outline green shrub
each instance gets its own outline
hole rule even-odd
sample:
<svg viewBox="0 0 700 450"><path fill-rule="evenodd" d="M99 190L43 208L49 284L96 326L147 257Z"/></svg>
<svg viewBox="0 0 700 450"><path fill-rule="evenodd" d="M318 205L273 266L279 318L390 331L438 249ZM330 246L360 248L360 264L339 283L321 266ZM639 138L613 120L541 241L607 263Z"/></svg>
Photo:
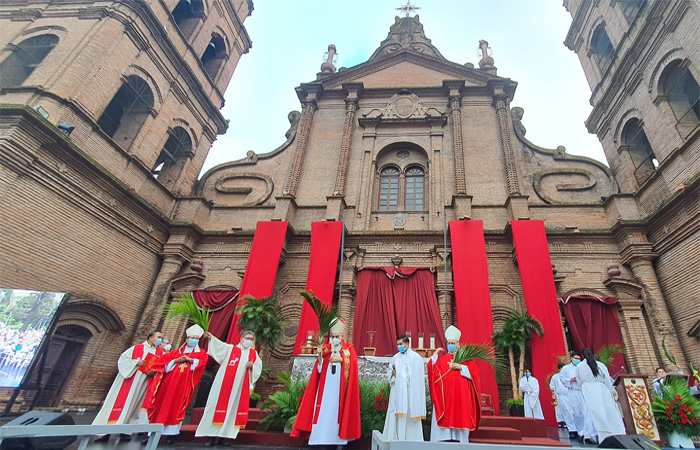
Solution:
<svg viewBox="0 0 700 450"><path fill-rule="evenodd" d="M284 383L285 390L281 392L277 392L271 395L263 405L261 409L264 415L257 428L262 431L282 431L286 429L291 429L299 409L301 400L309 380L302 380L298 377L292 381L290 372L282 372L277 375L277 380Z"/></svg>
<svg viewBox="0 0 700 450"><path fill-rule="evenodd" d="M362 438L370 438L373 430L383 431L387 411L389 396L389 382L383 382L379 383L365 380L359 380L360 396L360 409L362 432Z"/></svg>

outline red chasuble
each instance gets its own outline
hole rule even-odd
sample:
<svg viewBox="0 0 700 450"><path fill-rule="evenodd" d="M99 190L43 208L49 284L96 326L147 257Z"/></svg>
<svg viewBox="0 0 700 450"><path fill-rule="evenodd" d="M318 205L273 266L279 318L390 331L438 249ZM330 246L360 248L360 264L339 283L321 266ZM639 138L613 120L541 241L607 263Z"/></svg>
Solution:
<svg viewBox="0 0 700 450"><path fill-rule="evenodd" d="M361 437L360 404L359 381L356 352L352 344L343 342L341 351L342 363L338 363L336 370L341 370L339 407L339 438L345 440L353 440ZM321 374L318 370L318 359L314 367L291 432L290 437L308 437L313 426L317 421L322 401L327 372L331 354L331 344L325 344L323 349Z"/></svg>
<svg viewBox="0 0 700 450"><path fill-rule="evenodd" d="M232 390L239 364L249 362L254 363L257 358L257 352L251 348L249 352L249 356L246 362L241 361L241 348L237 345L232 349L225 371L213 419L213 425L222 425L225 421L230 398L232 394ZM235 427L244 428L248 420L250 397L250 370L246 370L241 388L241 394L239 400L235 421Z"/></svg>
<svg viewBox="0 0 700 450"><path fill-rule="evenodd" d="M149 377L147 383L147 389L142 403L141 408L146 409L152 402L154 393L160 382L162 376L162 372L156 371L157 372ZM156 361L150 366L150 370L154 370L155 364L157 364L158 360L164 353L163 349L157 347L155 353ZM143 366L145 368L147 364ZM148 371L146 374L148 375Z"/></svg>
<svg viewBox="0 0 700 450"><path fill-rule="evenodd" d="M152 368L160 373L155 376L161 379L156 388L147 411L150 423L158 423L166 426L177 425L185 419L185 411L194 397L194 393L203 375L208 357L207 352L200 350L185 354L183 348L164 354ZM168 373L164 373L168 363L182 356L188 356L199 361L195 371L191 370L191 363L184 363L176 364L174 369Z"/></svg>
<svg viewBox="0 0 700 450"><path fill-rule="evenodd" d="M479 370L475 361L468 361L463 364L468 367L472 380L462 376L460 370L452 370L450 366L454 359L453 355L446 354L438 358L434 365L430 359L427 368L430 393L438 426L444 428L468 429L473 431L478 428L481 416L481 391Z"/></svg>

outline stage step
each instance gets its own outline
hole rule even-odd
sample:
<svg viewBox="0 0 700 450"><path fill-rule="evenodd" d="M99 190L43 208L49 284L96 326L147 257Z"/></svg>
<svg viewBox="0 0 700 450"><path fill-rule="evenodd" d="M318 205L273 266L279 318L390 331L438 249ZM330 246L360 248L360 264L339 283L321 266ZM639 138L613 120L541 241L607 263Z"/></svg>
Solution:
<svg viewBox="0 0 700 450"><path fill-rule="evenodd" d="M481 427L498 427L513 428L520 430L522 437L528 437L549 438L545 421L531 418L498 416L483 416L481 420Z"/></svg>
<svg viewBox="0 0 700 450"><path fill-rule="evenodd" d="M497 427L485 426L481 425L476 431L470 433L470 438L488 440L489 442L493 440L499 440L518 441L522 440L522 435L520 430L514 428L504 427Z"/></svg>

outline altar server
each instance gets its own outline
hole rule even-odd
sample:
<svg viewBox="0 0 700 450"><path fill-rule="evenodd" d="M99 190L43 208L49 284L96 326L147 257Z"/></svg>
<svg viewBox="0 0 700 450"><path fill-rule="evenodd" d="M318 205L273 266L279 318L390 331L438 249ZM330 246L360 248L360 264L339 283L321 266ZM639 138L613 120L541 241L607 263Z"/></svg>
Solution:
<svg viewBox="0 0 700 450"><path fill-rule="evenodd" d="M557 406L556 410L557 418L566 423L567 429L570 426L574 427L574 433L575 431L575 427L569 403L568 392L567 388L564 385L561 380L561 369L565 366L562 362L558 364L559 373L554 374L551 379L549 386L556 398ZM570 436L572 431L570 428L569 430Z"/></svg>
<svg viewBox="0 0 700 450"><path fill-rule="evenodd" d="M539 398L539 390L540 392L539 381L531 373L530 368L524 368L524 375L519 382L519 386L524 394L524 405L525 417L540 419L544 420L543 414Z"/></svg>

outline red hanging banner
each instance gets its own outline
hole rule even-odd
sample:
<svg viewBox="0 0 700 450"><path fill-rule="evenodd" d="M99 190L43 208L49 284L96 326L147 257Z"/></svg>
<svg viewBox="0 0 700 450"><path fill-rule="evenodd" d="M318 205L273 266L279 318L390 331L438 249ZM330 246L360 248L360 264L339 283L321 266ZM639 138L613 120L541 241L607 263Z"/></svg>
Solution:
<svg viewBox="0 0 700 450"><path fill-rule="evenodd" d="M306 290L311 291L325 304L331 305L332 301L336 279L338 260L343 229L343 222L312 222L310 256ZM294 348L294 355L300 354L301 349L308 337L309 332L316 333L319 327L318 321L311 307L304 301Z"/></svg>
<svg viewBox="0 0 700 450"><path fill-rule="evenodd" d="M272 295L282 249L285 239L287 228L287 222L276 221L264 222L258 222L244 276L239 294L238 305L244 303L243 297L250 295L256 298L267 297ZM226 342L236 344L240 341L240 331L237 324L240 316L234 313Z"/></svg>
<svg viewBox="0 0 700 450"><path fill-rule="evenodd" d="M536 335L532 339L531 343L532 359L532 374L542 382L547 379L548 375L556 370L557 356L562 356L566 354L562 325L545 229L543 221L531 220L511 221L512 231L524 296L528 313L538 319L541 323L545 333L543 339ZM557 424L554 409L551 403L551 394L549 389L540 389L540 400L547 424L553 426Z"/></svg>
<svg viewBox="0 0 700 450"><path fill-rule="evenodd" d="M453 278L454 282L457 326L462 331L461 342L466 343L477 344L492 343L493 326L492 309L489 286L488 267L483 227L483 222L478 220L468 221L450 221L450 233L452 245ZM500 414L498 394L498 387L493 369L487 363L479 361L478 365L481 373L481 383L482 393L490 395L496 414Z"/></svg>

